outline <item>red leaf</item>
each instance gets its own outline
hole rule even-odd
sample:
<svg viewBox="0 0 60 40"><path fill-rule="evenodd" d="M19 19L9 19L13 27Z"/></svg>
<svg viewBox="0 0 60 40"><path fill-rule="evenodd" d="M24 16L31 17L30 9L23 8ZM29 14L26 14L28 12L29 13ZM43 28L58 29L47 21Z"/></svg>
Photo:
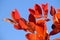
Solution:
<svg viewBox="0 0 60 40"><path fill-rule="evenodd" d="M56 11L54 7L52 6L51 5L50 14L52 16L54 16L56 13Z"/></svg>
<svg viewBox="0 0 60 40"><path fill-rule="evenodd" d="M36 33L38 36L39 38L41 35L42 39L44 35L43 29L44 28L40 26L36 26Z"/></svg>
<svg viewBox="0 0 60 40"><path fill-rule="evenodd" d="M56 28L52 30L49 35L52 36L50 35L54 35L60 32L60 30Z"/></svg>
<svg viewBox="0 0 60 40"><path fill-rule="evenodd" d="M41 40L42 38L41 39L35 34L28 33L27 35L26 33L26 38L29 40Z"/></svg>
<svg viewBox="0 0 60 40"><path fill-rule="evenodd" d="M40 18L42 15L42 11L41 7L37 4L35 4L34 9L33 11L33 9L29 9L30 14L31 14L36 18Z"/></svg>
<svg viewBox="0 0 60 40"><path fill-rule="evenodd" d="M34 16L31 14L30 13L28 20L29 18L29 23L32 29L34 30L35 28L36 21Z"/></svg>
<svg viewBox="0 0 60 40"><path fill-rule="evenodd" d="M33 9L29 8L28 11L29 9L30 14L35 15L35 11Z"/></svg>
<svg viewBox="0 0 60 40"><path fill-rule="evenodd" d="M28 26L27 30L32 33L34 33L35 29L35 28L32 27L30 23L28 23L27 26Z"/></svg>
<svg viewBox="0 0 60 40"><path fill-rule="evenodd" d="M17 30L22 30L21 26L19 25L14 25L14 28Z"/></svg>
<svg viewBox="0 0 60 40"><path fill-rule="evenodd" d="M36 40L36 36L33 34L28 33L27 35L26 33L26 38L29 40Z"/></svg>
<svg viewBox="0 0 60 40"><path fill-rule="evenodd" d="M36 27L36 31L37 35L43 38L44 39L47 32L46 24L45 24L44 20L38 20L37 23Z"/></svg>
<svg viewBox="0 0 60 40"><path fill-rule="evenodd" d="M20 17L19 24L20 25L22 29L27 29L28 25L27 27L27 21L25 19L21 18Z"/></svg>
<svg viewBox="0 0 60 40"><path fill-rule="evenodd" d="M42 6L44 13L44 18L47 18L48 10L48 3L45 4L47 5L42 4Z"/></svg>
<svg viewBox="0 0 60 40"><path fill-rule="evenodd" d="M56 14L55 15L59 20L60 18L60 13L58 13Z"/></svg>
<svg viewBox="0 0 60 40"><path fill-rule="evenodd" d="M17 9L16 9L12 11L11 15L13 20L17 22L18 22L20 18L19 11L18 13Z"/></svg>
<svg viewBox="0 0 60 40"><path fill-rule="evenodd" d="M35 30L35 28L36 24L32 22L29 22L29 24L30 24L32 29Z"/></svg>
<svg viewBox="0 0 60 40"><path fill-rule="evenodd" d="M31 22L36 23L35 17L31 14L30 14L28 19L30 23Z"/></svg>
<svg viewBox="0 0 60 40"><path fill-rule="evenodd" d="M41 7L37 4L35 4L34 7L35 13L38 19L39 18L42 16L42 11Z"/></svg>
<svg viewBox="0 0 60 40"><path fill-rule="evenodd" d="M59 13L55 14L55 16L53 18L53 22L56 27L56 28L60 28L59 25L60 27L60 13Z"/></svg>

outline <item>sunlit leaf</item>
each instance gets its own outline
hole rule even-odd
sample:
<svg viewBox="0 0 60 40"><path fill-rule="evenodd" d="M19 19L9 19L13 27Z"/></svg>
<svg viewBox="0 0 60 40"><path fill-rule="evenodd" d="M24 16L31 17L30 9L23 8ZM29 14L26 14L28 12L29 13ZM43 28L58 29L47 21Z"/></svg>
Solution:
<svg viewBox="0 0 60 40"><path fill-rule="evenodd" d="M47 32L46 24L45 24L44 20L38 20L37 23L36 27L36 31L37 35L42 37L44 39Z"/></svg>
<svg viewBox="0 0 60 40"><path fill-rule="evenodd" d="M56 28L60 28L59 25L60 27L60 14L59 13L55 14L55 16L53 18L53 22L56 27Z"/></svg>
<svg viewBox="0 0 60 40"><path fill-rule="evenodd" d="M26 38L29 40L36 40L36 36L33 34L28 33L27 35L26 33Z"/></svg>
<svg viewBox="0 0 60 40"><path fill-rule="evenodd" d="M37 4L34 5L35 14L39 16L40 18L42 15L42 11L41 7Z"/></svg>
<svg viewBox="0 0 60 40"><path fill-rule="evenodd" d="M14 25L14 28L17 30L22 30L21 26L19 25Z"/></svg>
<svg viewBox="0 0 60 40"><path fill-rule="evenodd" d="M19 21L20 17L19 13L17 9L16 9L12 11L11 14L13 20L17 22Z"/></svg>
<svg viewBox="0 0 60 40"><path fill-rule="evenodd" d="M11 15L12 19L6 18L3 20L12 24L13 24L15 29L18 30L24 30L24 31L28 33L25 35L27 39L28 40L50 40L50 36L58 34L60 31L60 9L57 9L57 13L54 7L52 6L51 5L50 11L50 15L53 16L52 19L53 25L52 23L51 29L52 27L52 31L48 34L46 23L46 22L51 21L49 17L48 19L48 3L44 4L41 5L41 6L37 4L35 4L33 9L29 8L28 10L30 14L29 13L28 20L27 22L24 18L20 17L19 13L17 9L14 9L11 13ZM53 39L56 40L60 40L60 39Z"/></svg>
<svg viewBox="0 0 60 40"><path fill-rule="evenodd" d="M20 17L19 24L20 25L22 29L27 29L28 25L27 27L27 23L25 19L21 18Z"/></svg>
<svg viewBox="0 0 60 40"><path fill-rule="evenodd" d="M27 30L32 33L34 33L35 29L35 27L34 29L30 23L28 23L27 26L28 26Z"/></svg>
<svg viewBox="0 0 60 40"><path fill-rule="evenodd" d="M60 17L59 18L60 14L58 13L54 15L53 18L52 30L50 33L50 35L54 35L59 33L60 31L60 19L59 21Z"/></svg>
<svg viewBox="0 0 60 40"><path fill-rule="evenodd" d="M55 15L59 20L60 18L60 13L58 13Z"/></svg>
<svg viewBox="0 0 60 40"><path fill-rule="evenodd" d="M42 14L42 10L40 6L37 4L35 4L34 7L34 9L29 8L31 9L29 9L30 14L31 14L36 18L41 18Z"/></svg>
<svg viewBox="0 0 60 40"><path fill-rule="evenodd" d="M42 6L44 13L44 18L47 18L48 12L48 3L44 4L42 4Z"/></svg>

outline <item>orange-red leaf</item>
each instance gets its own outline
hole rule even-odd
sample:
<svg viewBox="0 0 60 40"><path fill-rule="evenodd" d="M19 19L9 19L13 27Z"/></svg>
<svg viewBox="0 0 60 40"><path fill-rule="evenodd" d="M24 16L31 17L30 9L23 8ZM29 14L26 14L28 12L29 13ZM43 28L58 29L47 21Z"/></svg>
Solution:
<svg viewBox="0 0 60 40"><path fill-rule="evenodd" d="M44 11L47 11L48 9L48 3L45 4L47 5L43 4L42 3L42 7Z"/></svg>
<svg viewBox="0 0 60 40"><path fill-rule="evenodd" d="M56 14L55 15L59 20L60 18L60 13L58 13Z"/></svg>
<svg viewBox="0 0 60 40"><path fill-rule="evenodd" d="M28 25L27 27L27 21L25 19L21 18L20 17L19 24L20 25L22 29L27 29Z"/></svg>
<svg viewBox="0 0 60 40"><path fill-rule="evenodd" d="M21 26L19 25L14 25L14 28L17 30L22 30Z"/></svg>
<svg viewBox="0 0 60 40"><path fill-rule="evenodd" d="M30 23L28 23L27 26L28 26L27 30L32 33L34 33L35 29L35 28L32 27Z"/></svg>
<svg viewBox="0 0 60 40"><path fill-rule="evenodd" d="M36 40L36 36L33 34L28 33L27 35L26 33L26 38L29 40Z"/></svg>
<svg viewBox="0 0 60 40"><path fill-rule="evenodd" d="M20 18L19 11L18 13L17 9L16 9L12 11L11 15L13 20L17 22L18 22Z"/></svg>
<svg viewBox="0 0 60 40"><path fill-rule="evenodd" d="M44 34L43 30L44 31L43 29L44 28L40 26L36 26L36 33L40 38L40 35L43 39Z"/></svg>
<svg viewBox="0 0 60 40"><path fill-rule="evenodd" d="M53 22L56 27L56 28L60 28L59 25L60 27L60 13L59 13L55 14L55 16L53 18Z"/></svg>
<svg viewBox="0 0 60 40"><path fill-rule="evenodd" d="M42 15L42 11L41 7L37 4L36 5L35 3L34 10L30 8L29 10L30 14L31 14L36 18L40 18Z"/></svg>
<svg viewBox="0 0 60 40"><path fill-rule="evenodd" d="M26 38L29 40L42 40L42 38L39 38L36 34L28 33L27 35L26 33Z"/></svg>
<svg viewBox="0 0 60 40"><path fill-rule="evenodd" d="M32 9L30 8L27 10L31 13L29 14L35 15L35 11Z"/></svg>
<svg viewBox="0 0 60 40"><path fill-rule="evenodd" d="M46 25L44 20L39 20L35 23L37 23L36 27L36 31L37 35L43 38L45 38L47 31Z"/></svg>
<svg viewBox="0 0 60 40"><path fill-rule="evenodd" d="M35 4L34 7L35 13L38 19L40 17L42 16L42 11L41 7L37 4ZM39 16L37 16L37 15L38 15Z"/></svg>
<svg viewBox="0 0 60 40"><path fill-rule="evenodd" d="M45 4L47 5L43 4L42 3L42 7L44 12L44 18L47 18L48 10L48 3Z"/></svg>
<svg viewBox="0 0 60 40"><path fill-rule="evenodd" d="M35 30L36 24L32 22L29 22L29 24L30 24L32 29Z"/></svg>

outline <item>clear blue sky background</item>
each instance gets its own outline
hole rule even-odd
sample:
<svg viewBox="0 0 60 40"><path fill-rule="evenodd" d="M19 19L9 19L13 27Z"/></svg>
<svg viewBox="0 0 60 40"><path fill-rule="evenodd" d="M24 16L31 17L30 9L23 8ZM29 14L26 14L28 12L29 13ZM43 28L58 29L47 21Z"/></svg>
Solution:
<svg viewBox="0 0 60 40"><path fill-rule="evenodd" d="M10 14L12 10L16 8L19 12L21 16L22 17L26 19L27 21L28 19L28 14L29 16L28 8L33 8L34 6L34 4L37 4L35 3L40 4L44 3L44 4L48 2L49 4L49 10L51 5L52 5L56 8L60 8L60 0L0 0L0 40L26 40L25 36L26 32L18 30L16 30L14 29L12 24L8 23L3 21L3 18L11 18L11 15ZM52 21L51 21L47 23L48 32L52 31L51 30ZM60 38L60 33L56 34L58 35L51 36L51 38L49 39L53 40L55 38ZM49 18L51 18L50 14L48 14L49 16ZM48 25L48 23L49 23L49 24Z"/></svg>

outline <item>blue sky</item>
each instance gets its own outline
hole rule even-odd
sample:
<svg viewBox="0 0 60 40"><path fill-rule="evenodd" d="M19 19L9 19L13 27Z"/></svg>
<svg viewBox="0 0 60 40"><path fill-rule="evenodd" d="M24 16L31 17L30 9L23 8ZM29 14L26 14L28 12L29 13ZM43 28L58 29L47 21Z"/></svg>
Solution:
<svg viewBox="0 0 60 40"><path fill-rule="evenodd" d="M28 15L29 15L28 8L33 8L34 7L34 4L42 4L43 3L46 4L48 2L49 6L48 8L50 9L50 6L53 5L55 8L60 8L60 0L0 0L0 40L26 40L25 36L26 32L23 31L20 31L20 30L16 30L13 28L13 25L9 23L3 21L3 18L11 18L11 15L10 14L12 10L16 8L19 12L20 13L21 17L25 18L26 20L28 20ZM50 32L51 30L52 21L51 21L47 23L48 32ZM57 35L51 36L51 38L50 39L53 40L54 38L60 38L60 33L57 34ZM48 16L51 19L51 17L50 14L48 14L49 16ZM49 11L50 11L50 10ZM49 12L48 12L49 13Z"/></svg>

